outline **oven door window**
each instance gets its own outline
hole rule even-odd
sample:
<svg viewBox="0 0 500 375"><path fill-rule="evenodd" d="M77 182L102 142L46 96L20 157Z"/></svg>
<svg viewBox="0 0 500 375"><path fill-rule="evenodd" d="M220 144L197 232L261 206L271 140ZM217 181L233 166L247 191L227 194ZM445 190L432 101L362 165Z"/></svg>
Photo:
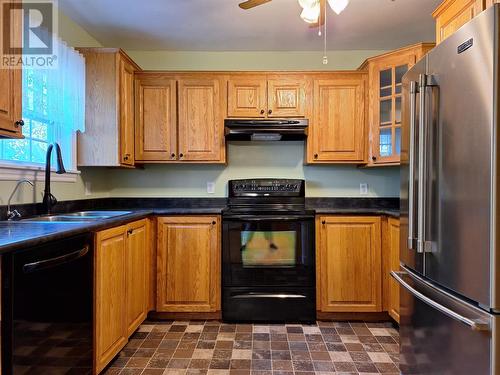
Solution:
<svg viewBox="0 0 500 375"><path fill-rule="evenodd" d="M296 265L297 231L265 231L243 230L241 233L241 258L243 267L293 267Z"/></svg>
<svg viewBox="0 0 500 375"><path fill-rule="evenodd" d="M224 269L223 280L226 285L270 285L276 282L283 282L289 285L306 285L314 272L314 220L283 221L266 219L253 221L235 220L226 220L224 224L223 265Z"/></svg>

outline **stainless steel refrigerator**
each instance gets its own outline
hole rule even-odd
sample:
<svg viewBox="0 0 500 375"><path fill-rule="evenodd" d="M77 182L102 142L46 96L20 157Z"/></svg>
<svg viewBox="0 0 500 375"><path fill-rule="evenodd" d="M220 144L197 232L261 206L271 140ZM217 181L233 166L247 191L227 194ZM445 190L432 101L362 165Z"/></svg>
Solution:
<svg viewBox="0 0 500 375"><path fill-rule="evenodd" d="M497 5L483 12L436 47L404 75L401 168L401 270L391 274L401 285L400 330L401 373L406 374L466 375L500 374L500 281L500 196L499 67L500 7Z"/></svg>

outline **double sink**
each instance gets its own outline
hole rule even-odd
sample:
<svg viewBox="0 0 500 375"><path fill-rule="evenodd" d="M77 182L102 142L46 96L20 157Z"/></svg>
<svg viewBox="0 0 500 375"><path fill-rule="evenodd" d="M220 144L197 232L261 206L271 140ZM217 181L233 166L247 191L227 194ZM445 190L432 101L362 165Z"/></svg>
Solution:
<svg viewBox="0 0 500 375"><path fill-rule="evenodd" d="M131 211L80 211L80 212L57 214L53 215L39 216L22 220L22 221L39 222L89 222L99 220L103 220L113 218L120 216L126 215L131 213Z"/></svg>

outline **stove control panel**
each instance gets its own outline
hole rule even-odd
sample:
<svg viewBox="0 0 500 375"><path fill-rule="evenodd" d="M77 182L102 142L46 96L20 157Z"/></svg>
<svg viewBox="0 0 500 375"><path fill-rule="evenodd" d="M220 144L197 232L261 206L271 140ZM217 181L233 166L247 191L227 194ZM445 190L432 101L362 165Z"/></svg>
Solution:
<svg viewBox="0 0 500 375"><path fill-rule="evenodd" d="M254 196L258 195L275 196L285 195L288 196L295 196L299 197L304 196L305 183L304 180L292 179L247 179L243 180L233 180L229 181L229 190L230 196Z"/></svg>

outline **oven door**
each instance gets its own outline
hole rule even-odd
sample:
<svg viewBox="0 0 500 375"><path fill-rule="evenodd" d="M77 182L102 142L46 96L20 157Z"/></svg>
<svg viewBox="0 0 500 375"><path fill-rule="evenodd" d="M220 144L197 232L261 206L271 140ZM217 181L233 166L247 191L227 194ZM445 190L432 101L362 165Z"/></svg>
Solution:
<svg viewBox="0 0 500 375"><path fill-rule="evenodd" d="M237 217L223 218L223 286L230 286L314 286L315 271L314 216L291 215L275 216L268 215L258 216L242 215Z"/></svg>

